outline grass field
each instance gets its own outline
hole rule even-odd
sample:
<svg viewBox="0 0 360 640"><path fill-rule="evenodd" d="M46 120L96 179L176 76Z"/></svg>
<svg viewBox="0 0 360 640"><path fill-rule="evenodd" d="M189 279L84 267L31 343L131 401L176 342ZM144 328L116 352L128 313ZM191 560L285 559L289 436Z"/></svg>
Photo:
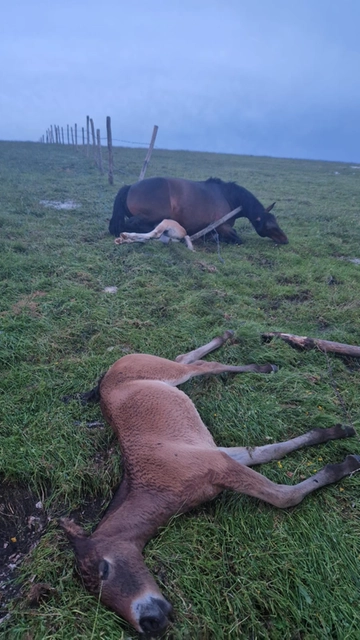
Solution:
<svg viewBox="0 0 360 640"><path fill-rule="evenodd" d="M119 481L122 460L109 426L88 427L91 422L103 422L99 407L62 402L62 396L91 388L102 371L127 352L145 352L171 358L206 342L228 328L235 332L236 340L215 356L227 363L273 362L279 366L278 374L229 376L194 380L181 387L191 396L219 446L254 445L294 437L314 427L327 427L339 422L360 427L360 361L315 351L297 351L279 340L262 343L262 332L282 331L360 345L360 264L351 261L360 258L360 171L346 164L155 150L146 176L169 175L201 180L213 175L237 182L254 192L265 206L276 200L275 214L290 243L283 247L259 237L246 219L235 224L245 243L238 247L199 242L193 255L181 244L116 245L106 231L114 197L121 185L136 181L144 158L144 150L115 149L115 185L111 187L84 155L70 147L4 142L0 144L0 257L2 274L0 304L0 352L2 376L0 476L2 480L0 514L4 538L1 544L6 562L14 565L10 582L1 588L3 609L11 613L2 624L3 637L12 640L128 639L137 637L131 628L86 593L76 576L73 554L58 525L59 515L74 514L77 521L89 529L96 524ZM145 549L145 558L177 616L166 638L212 640L227 638L286 640L356 640L360 638L360 475L355 475L306 498L300 506L283 512L259 501L229 493L191 513L174 519ZM359 437L300 451L260 469L272 480L291 484L352 452L360 453ZM79 209L58 211L41 205L40 200L77 202ZM30 606L36 584L45 594L37 606ZM117 286L117 294L103 292L107 286ZM21 587L10 603L6 597Z"/></svg>

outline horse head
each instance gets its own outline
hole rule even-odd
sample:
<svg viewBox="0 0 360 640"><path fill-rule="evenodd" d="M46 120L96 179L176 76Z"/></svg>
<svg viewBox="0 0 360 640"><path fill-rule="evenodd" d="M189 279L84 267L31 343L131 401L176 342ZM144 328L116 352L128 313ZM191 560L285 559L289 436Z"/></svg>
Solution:
<svg viewBox="0 0 360 640"><path fill-rule="evenodd" d="M79 573L86 588L100 599L102 603L114 611L120 616L134 626L137 631L147 637L156 637L162 634L168 625L172 607L162 595L154 579L145 565L141 551L136 544L127 540L119 540L117 535L111 541L105 531L89 536L69 518L62 518L61 525L74 549Z"/></svg>
<svg viewBox="0 0 360 640"><path fill-rule="evenodd" d="M258 234L262 237L268 237L278 244L288 244L288 239L285 233L280 228L274 215L270 213L274 206L275 206L275 202L263 210L255 219L253 224Z"/></svg>

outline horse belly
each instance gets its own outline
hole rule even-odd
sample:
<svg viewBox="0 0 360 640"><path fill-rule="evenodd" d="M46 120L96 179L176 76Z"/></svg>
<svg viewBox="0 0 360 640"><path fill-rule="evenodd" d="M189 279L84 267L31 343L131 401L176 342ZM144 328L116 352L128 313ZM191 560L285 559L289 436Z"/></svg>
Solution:
<svg viewBox="0 0 360 640"><path fill-rule="evenodd" d="M145 180L135 184L130 187L127 198L127 206L132 215L146 218L146 220L154 222L160 222L166 218L173 219L171 213L171 205L168 188L166 182L161 179L154 179L154 188Z"/></svg>
<svg viewBox="0 0 360 640"><path fill-rule="evenodd" d="M229 205L222 195L212 189L206 184L192 182L182 186L181 195L171 188L172 218L186 229L188 235L192 235L203 229L223 216L230 211Z"/></svg>

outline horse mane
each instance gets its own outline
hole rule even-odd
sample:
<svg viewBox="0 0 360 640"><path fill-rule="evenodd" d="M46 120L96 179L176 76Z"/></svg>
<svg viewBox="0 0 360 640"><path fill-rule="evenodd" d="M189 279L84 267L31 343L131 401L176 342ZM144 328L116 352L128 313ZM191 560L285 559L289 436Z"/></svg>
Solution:
<svg viewBox="0 0 360 640"><path fill-rule="evenodd" d="M219 178L211 177L205 181L208 184L217 185L226 199L229 205L231 210L234 209L241 204L243 209L241 216L252 217L252 215L258 215L259 212L264 213L264 207L256 197L249 191L235 182L233 181L225 182Z"/></svg>

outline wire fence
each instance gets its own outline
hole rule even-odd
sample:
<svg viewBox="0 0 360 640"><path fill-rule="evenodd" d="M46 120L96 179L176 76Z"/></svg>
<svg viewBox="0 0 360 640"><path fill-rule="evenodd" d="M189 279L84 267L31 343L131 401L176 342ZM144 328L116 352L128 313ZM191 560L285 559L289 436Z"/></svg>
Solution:
<svg viewBox="0 0 360 640"><path fill-rule="evenodd" d="M110 116L106 116L106 137L100 135L100 128L95 129L94 121L90 116L86 116L86 126L82 127L80 136L80 129L76 123L72 126L68 124L65 127L57 125L50 125L45 134L41 136L39 141L46 144L67 145L75 146L76 149L83 149L88 157L93 157L95 164L101 173L104 174L103 163L103 148L102 141L106 141L108 152L108 179L110 184L113 184L113 180L114 172L119 173L126 174L125 170L114 167L113 152L113 142L143 147L149 147L139 175L139 181L144 178L153 151L158 130L158 126L154 125L150 143L134 141L112 138L111 125L111 120Z"/></svg>
<svg viewBox="0 0 360 640"><path fill-rule="evenodd" d="M127 144L137 145L144 146L148 146L148 142L140 142L125 140L113 138L113 141L117 142L121 142ZM101 140L106 140L106 137L101 137ZM155 146L154 148L156 148Z"/></svg>

